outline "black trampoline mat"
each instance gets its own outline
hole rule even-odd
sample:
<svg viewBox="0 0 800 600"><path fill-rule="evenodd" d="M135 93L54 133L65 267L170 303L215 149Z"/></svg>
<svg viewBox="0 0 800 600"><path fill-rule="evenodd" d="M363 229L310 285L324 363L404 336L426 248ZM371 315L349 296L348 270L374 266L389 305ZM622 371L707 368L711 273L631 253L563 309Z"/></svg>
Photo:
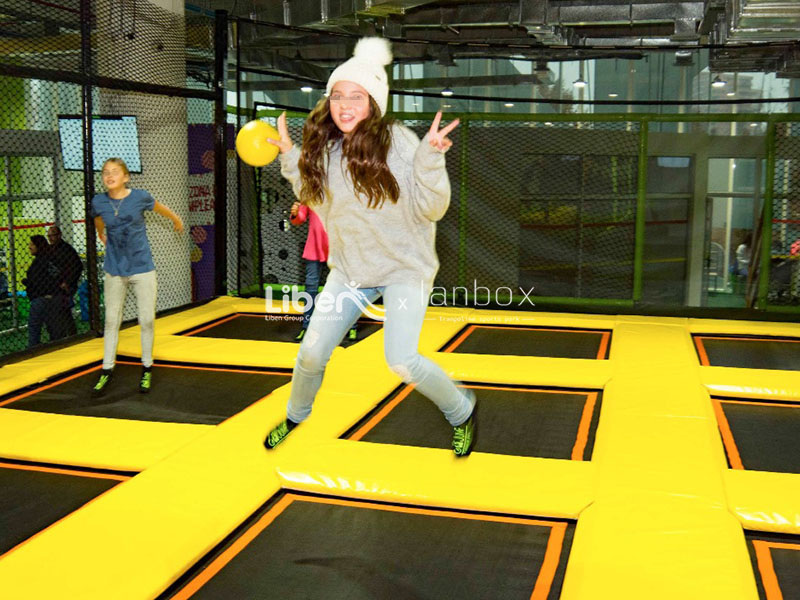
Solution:
<svg viewBox="0 0 800 600"><path fill-rule="evenodd" d="M708 366L717 366L762 369L783 370L800 370L800 339L763 338L723 337L696 335L693 336L701 364Z"/></svg>
<svg viewBox="0 0 800 600"><path fill-rule="evenodd" d="M12 463L0 460L0 556L121 482L129 479L131 475L87 470L77 470L67 467Z"/></svg>
<svg viewBox="0 0 800 600"><path fill-rule="evenodd" d="M379 600L498 600L530 600L535 589L537 598L555 600L559 596L574 529L573 523L385 504L286 493L259 512L161 597L216 599L247 598Z"/></svg>
<svg viewBox="0 0 800 600"><path fill-rule="evenodd" d="M578 460L590 460L600 411L601 395L598 391L549 390L519 387L501 387L477 385L466 385L475 391L478 403L477 436L473 451L508 455ZM379 443L450 449L453 430L434 403L408 385L401 388L386 399L343 438Z"/></svg>
<svg viewBox="0 0 800 600"><path fill-rule="evenodd" d="M759 596L763 600L775 600L779 598L787 600L800 598L800 536L762 533L760 532L746 531L745 535L751 560L756 578Z"/></svg>
<svg viewBox="0 0 800 600"><path fill-rule="evenodd" d="M242 313L238 313L197 326L179 334L187 336L219 338L263 341L294 342L301 328L302 316L286 314ZM342 342L342 346L349 346L379 330L382 325L378 322L367 319L359 319L357 326L358 332L358 337L356 341L349 341L346 336Z"/></svg>
<svg viewBox="0 0 800 600"><path fill-rule="evenodd" d="M464 328L442 347L440 351L461 353L565 358L606 359L609 351L611 332L606 330L554 329L533 327L471 324Z"/></svg>
<svg viewBox="0 0 800 600"><path fill-rule="evenodd" d="M725 446L731 468L800 474L800 403L786 403L713 398L720 431Z"/></svg>
<svg viewBox="0 0 800 600"><path fill-rule="evenodd" d="M114 370L114 375L104 395L98 398L91 397L91 389L99 376L100 364L23 390L14 391L0 399L0 405L15 409L62 414L162 422L205 424L218 424L290 381L291 372L278 370L251 370L193 365L176 365L156 362L153 371L153 381L151 393L141 395L137 389L141 372L141 363L118 361Z"/></svg>

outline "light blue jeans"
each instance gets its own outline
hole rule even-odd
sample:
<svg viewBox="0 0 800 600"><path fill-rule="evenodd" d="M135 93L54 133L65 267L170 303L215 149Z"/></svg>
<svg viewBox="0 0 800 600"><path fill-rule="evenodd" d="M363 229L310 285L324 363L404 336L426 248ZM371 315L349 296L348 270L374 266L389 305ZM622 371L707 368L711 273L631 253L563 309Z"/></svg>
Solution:
<svg viewBox="0 0 800 600"><path fill-rule="evenodd" d="M317 299L308 330L303 339L296 359L287 411L288 418L298 424L309 416L314 400L322 382L325 368L332 353L369 303L382 295L385 309L384 336L384 351L388 366L406 382L415 384L417 390L434 402L452 426L460 425L471 416L475 396L468 390L461 391L439 366L419 354L418 346L421 329L427 307L429 291L413 285L399 284L353 291L344 285L328 280Z"/></svg>

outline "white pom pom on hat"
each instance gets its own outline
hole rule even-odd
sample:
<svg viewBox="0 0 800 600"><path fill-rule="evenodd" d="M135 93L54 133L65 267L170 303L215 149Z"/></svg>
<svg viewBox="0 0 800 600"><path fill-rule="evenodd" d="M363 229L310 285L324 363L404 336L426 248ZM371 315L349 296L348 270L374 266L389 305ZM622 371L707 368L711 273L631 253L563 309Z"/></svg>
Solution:
<svg viewBox="0 0 800 600"><path fill-rule="evenodd" d="M359 40L354 49L353 57L342 64L333 71L327 83L326 91L329 95L333 87L338 81L348 81L358 84L366 90L375 101L379 108L382 116L386 114L388 102L388 80L384 67L392 62L391 46L389 41L383 38L375 37L367 37Z"/></svg>

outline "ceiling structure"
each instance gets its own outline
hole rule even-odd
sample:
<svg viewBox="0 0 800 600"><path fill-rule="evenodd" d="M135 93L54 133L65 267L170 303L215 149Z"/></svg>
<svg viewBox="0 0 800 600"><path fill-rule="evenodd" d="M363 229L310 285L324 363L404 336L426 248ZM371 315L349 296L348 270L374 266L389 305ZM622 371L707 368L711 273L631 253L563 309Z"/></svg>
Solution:
<svg viewBox="0 0 800 600"><path fill-rule="evenodd" d="M332 67L349 57L356 37L363 35L381 35L392 39L396 62L431 62L450 67L460 60L481 58L537 60L543 74L548 62L603 58L641 58L647 53L675 50L677 62L691 54L693 48L708 47L711 71L776 73L778 77L800 77L800 3L796 0L716 0L688 1L642 0L527 0L505 1L469 0L209 0L200 6L206 9L225 9L233 16L281 25L265 34L257 28L241 28L241 66L280 72L303 79L324 81ZM456 82L456 86L487 85L491 82L477 80Z"/></svg>

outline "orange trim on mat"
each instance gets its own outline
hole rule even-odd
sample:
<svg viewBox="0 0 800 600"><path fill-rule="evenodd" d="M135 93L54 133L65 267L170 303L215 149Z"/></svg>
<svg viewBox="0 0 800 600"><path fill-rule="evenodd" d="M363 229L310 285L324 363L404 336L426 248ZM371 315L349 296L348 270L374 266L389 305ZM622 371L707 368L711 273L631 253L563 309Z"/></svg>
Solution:
<svg viewBox="0 0 800 600"><path fill-rule="evenodd" d="M566 526L565 522L555 522L496 515L482 515L456 512L445 509L437 509L386 505L365 501L356 501L337 498L299 496L288 492L255 523L233 542L228 548L192 579L189 583L173 596L173 600L187 600L212 578L282 513L292 502L301 501L403 513L474 520L550 527L551 531L542 565L530 600L544 600L551 586L559 562Z"/></svg>
<svg viewBox="0 0 800 600"><path fill-rule="evenodd" d="M551 530L542 564L530 600L546 600L550 592L558 566L562 550L564 537L566 532L566 523L556 523L552 525Z"/></svg>
<svg viewBox="0 0 800 600"><path fill-rule="evenodd" d="M444 509L433 509L387 505L363 501L354 501L335 498L298 496L294 494L288 493L253 525L231 544L227 549L174 596L172 600L185 600L195 593L225 566L271 523L294 501L301 501L403 513L433 516L550 527L551 531L542 565L530 600L545 599L553 581L560 557L566 527L566 523L545 521L495 515L481 515L455 512Z"/></svg>
<svg viewBox="0 0 800 600"><path fill-rule="evenodd" d="M132 476L108 473L101 473L72 469L67 466L60 468L41 465L30 465L10 463L0 460L0 468L4 468L52 473L101 479L109 479L121 481L127 481Z"/></svg>
<svg viewBox="0 0 800 600"><path fill-rule="evenodd" d="M459 385L466 388L506 391L516 391L532 393L571 394L585 396L584 406L570 460L584 461L583 456L588 439L593 414L599 392L581 392L565 390L552 390L516 387L502 387L486 385ZM359 441L404 400L414 389L414 385L409 385L404 389L366 423L360 427L357 431L346 439L353 441Z"/></svg>
<svg viewBox="0 0 800 600"><path fill-rule="evenodd" d="M571 460L581 461L584 460L584 454L587 443L590 430L591 421L594 413L594 409L598 396L598 392L586 393L586 398L576 437L576 439L571 456Z"/></svg>
<svg viewBox="0 0 800 600"><path fill-rule="evenodd" d="M231 368L209 367L198 365L185 365L159 364L155 363L153 367L165 368L188 369L207 371L222 372L245 373L269 375L281 375L291 377L291 373L283 372L277 372L260 370L237 369ZM122 361L117 361L117 364L134 365L132 366L140 365L140 362Z"/></svg>
<svg viewBox="0 0 800 600"><path fill-rule="evenodd" d="M476 324L472 324L457 338L440 352L448 353L452 352L470 335L477 329L491 329L512 330L561 332L595 334L600 335L601 339L597 355L597 360L603 360L607 349L610 338L610 332L606 331L583 329L578 330L561 328L551 328L531 326L512 326L508 327L492 325Z"/></svg>
<svg viewBox="0 0 800 600"><path fill-rule="evenodd" d="M24 393L1 402L0 407L1 407L40 392L62 384L81 376L100 369L103 365L98 365L46 385L32 389ZM156 364L155 366L162 368L177 368L201 370L206 371L241 373L249 373L265 375L282 375L287 377L291 377L291 373L272 371L255 370L224 368L219 368L199 366ZM131 365L134 366L141 364L140 362L124 361L117 361L117 364Z"/></svg>
<svg viewBox="0 0 800 600"><path fill-rule="evenodd" d="M471 324L461 335L448 346L441 351L445 353L450 353L459 345L475 330L476 326Z"/></svg>
<svg viewBox="0 0 800 600"><path fill-rule="evenodd" d="M69 517L76 512L85 508L98 500L113 490L117 486L115 486L103 492L90 500L85 504L39 531L8 550L4 553L0 555L0 561L4 558L19 549L57 525ZM83 472L71 472L70 475L87 475ZM98 474L89 474L89 476L96 475Z"/></svg>
<svg viewBox="0 0 800 600"><path fill-rule="evenodd" d="M694 336L693 338L698 355L701 365L706 366L711 366L702 340L707 338L703 336Z"/></svg>
<svg viewBox="0 0 800 600"><path fill-rule="evenodd" d="M189 337L206 330L222 324L240 316L237 312L227 317L224 317L205 326L200 327L196 329L190 329L190 332L182 335L186 337Z"/></svg>
<svg viewBox="0 0 800 600"><path fill-rule="evenodd" d="M758 567L767 600L783 600L783 595L774 568L772 557L770 551L770 547L778 547L775 544L761 540L753 540L753 544L757 560Z"/></svg>
<svg viewBox="0 0 800 600"><path fill-rule="evenodd" d="M712 398L712 402L717 419L719 428L731 467L735 469L743 470L744 468L742 461L727 419L722 408L722 403L719 399Z"/></svg>
<svg viewBox="0 0 800 600"><path fill-rule="evenodd" d="M796 408L800 409L800 403L793 401L780 401L764 402L754 401L732 400L727 399L723 400L719 399L720 403L752 405L761 406L765 406L781 408Z"/></svg>
<svg viewBox="0 0 800 600"><path fill-rule="evenodd" d="M97 365L97 366L87 369L51 383L34 389L6 400L0 403L0 407L4 406L13 402L17 401L34 394L56 386L96 370L100 369L102 365Z"/></svg>
<svg viewBox="0 0 800 600"><path fill-rule="evenodd" d="M287 494L282 498L254 524L240 536L223 552L176 594L172 598L176 600L183 600L190 597L195 593L212 578L254 539L286 509L294 499L293 495Z"/></svg>
<svg viewBox="0 0 800 600"><path fill-rule="evenodd" d="M800 339L790 339L770 337L759 338L755 337L745 337L727 336L695 335L696 338L720 340L747 341L785 342L788 343L800 343Z"/></svg>
<svg viewBox="0 0 800 600"><path fill-rule="evenodd" d="M610 339L610 332L602 332L602 335L597 355L597 360L605 360L606 351L607 351Z"/></svg>
<svg viewBox="0 0 800 600"><path fill-rule="evenodd" d="M403 390L376 414L366 423L347 439L354 441L359 441L392 410L413 391L414 387L413 385L408 385Z"/></svg>

